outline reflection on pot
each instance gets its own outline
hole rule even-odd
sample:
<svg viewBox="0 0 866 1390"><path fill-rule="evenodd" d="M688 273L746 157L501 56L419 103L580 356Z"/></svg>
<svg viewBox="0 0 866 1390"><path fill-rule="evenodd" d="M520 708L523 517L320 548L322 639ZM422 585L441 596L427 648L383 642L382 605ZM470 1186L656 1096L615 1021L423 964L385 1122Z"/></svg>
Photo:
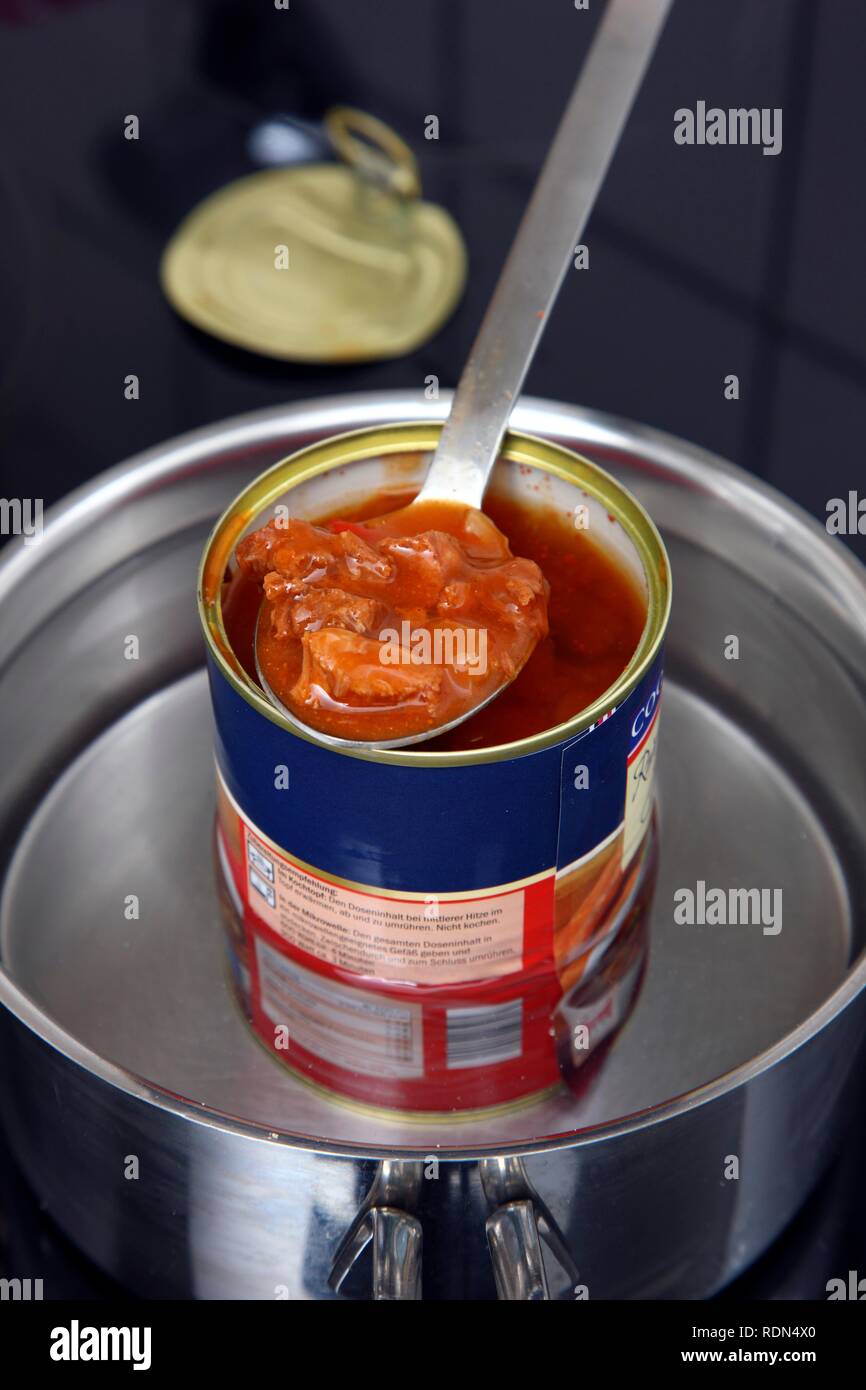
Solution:
<svg viewBox="0 0 866 1390"><path fill-rule="evenodd" d="M657 878L658 860L658 821L655 812L638 863L621 887L616 902L612 905L604 932L578 961L570 962L561 977L564 984L571 981L554 1010L553 1023L558 1065L564 1081L575 1094L583 1096L596 1079L620 1030L631 1013L642 984L648 952L649 918ZM583 967L577 975L574 971L579 962Z"/></svg>

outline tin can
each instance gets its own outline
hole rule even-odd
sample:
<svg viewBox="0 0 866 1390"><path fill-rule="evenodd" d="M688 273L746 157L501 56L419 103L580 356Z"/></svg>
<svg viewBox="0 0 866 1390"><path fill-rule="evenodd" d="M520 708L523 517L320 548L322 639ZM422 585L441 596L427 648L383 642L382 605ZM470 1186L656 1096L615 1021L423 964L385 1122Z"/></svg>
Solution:
<svg viewBox="0 0 866 1390"><path fill-rule="evenodd" d="M559 445L520 434L507 434L491 487L522 506L553 508L575 516L644 594L647 617L637 647L621 675L595 702L565 723L518 742L471 751L335 749L287 724L259 689L246 656L229 641L222 601L237 542L281 507L314 520L348 509L372 494L404 495L421 483L441 428L428 422L353 432L311 446L276 465L246 489L219 520L203 554L198 591L216 727L218 805L215 844L236 987L256 1034L288 1067L342 1097L403 1111L455 1113L517 1103L560 1083L562 1001L576 999L613 951L622 902L644 901L662 679L662 649L670 606L670 571L662 541L645 511L610 475Z"/></svg>

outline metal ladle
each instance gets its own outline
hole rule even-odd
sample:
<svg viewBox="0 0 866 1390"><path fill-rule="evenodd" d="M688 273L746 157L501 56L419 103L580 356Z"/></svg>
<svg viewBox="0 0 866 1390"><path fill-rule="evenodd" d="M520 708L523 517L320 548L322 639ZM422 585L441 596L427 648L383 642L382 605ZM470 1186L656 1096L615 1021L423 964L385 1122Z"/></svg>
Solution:
<svg viewBox="0 0 866 1390"><path fill-rule="evenodd" d="M610 0L536 184L461 377L437 447L422 488L408 508L429 501L447 501L479 509L515 403L610 162L673 0ZM380 749L407 747L439 736L473 716L507 687L506 681L486 699L449 723L393 740L375 741L344 739L315 730L317 739L333 747ZM277 698L260 671L256 624L256 670L264 693L290 724L307 734L312 730Z"/></svg>

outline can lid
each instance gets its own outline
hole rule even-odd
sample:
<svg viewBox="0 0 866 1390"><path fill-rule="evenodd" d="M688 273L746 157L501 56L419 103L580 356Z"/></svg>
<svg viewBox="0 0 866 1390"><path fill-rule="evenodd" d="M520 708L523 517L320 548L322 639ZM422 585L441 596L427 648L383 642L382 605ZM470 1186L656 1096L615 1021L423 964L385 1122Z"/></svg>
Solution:
<svg viewBox="0 0 866 1390"><path fill-rule="evenodd" d="M163 290L176 311L199 328L231 344L279 359L318 362L375 360L405 354L434 334L453 310L465 284L467 256L458 225L443 208L420 199L421 186L415 158L403 139L376 117L344 106L327 112L324 128L340 162L306 164L260 171L229 184L201 202L180 225L165 250L160 271Z"/></svg>

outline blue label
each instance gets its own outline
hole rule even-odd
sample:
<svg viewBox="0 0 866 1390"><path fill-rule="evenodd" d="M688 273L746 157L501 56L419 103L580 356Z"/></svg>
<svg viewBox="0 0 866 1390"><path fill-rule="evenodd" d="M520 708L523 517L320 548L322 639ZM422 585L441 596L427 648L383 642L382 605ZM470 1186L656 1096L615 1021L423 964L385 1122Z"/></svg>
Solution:
<svg viewBox="0 0 866 1390"><path fill-rule="evenodd" d="M560 743L526 756L454 767L432 767L378 763L343 755L293 735L257 713L207 658L217 733L217 757L230 793L252 824L286 853L324 873L372 888L428 894L495 888L544 873L597 846L623 819L626 767L634 719L660 678L660 665L612 717L564 746ZM576 791L572 766L583 763L589 768L589 791Z"/></svg>
<svg viewBox="0 0 866 1390"><path fill-rule="evenodd" d="M561 752L561 813L556 865L561 868L590 853L613 834L624 818L628 758L648 728L660 697L662 677L662 658L660 654L650 671L631 694L604 719L572 740Z"/></svg>

